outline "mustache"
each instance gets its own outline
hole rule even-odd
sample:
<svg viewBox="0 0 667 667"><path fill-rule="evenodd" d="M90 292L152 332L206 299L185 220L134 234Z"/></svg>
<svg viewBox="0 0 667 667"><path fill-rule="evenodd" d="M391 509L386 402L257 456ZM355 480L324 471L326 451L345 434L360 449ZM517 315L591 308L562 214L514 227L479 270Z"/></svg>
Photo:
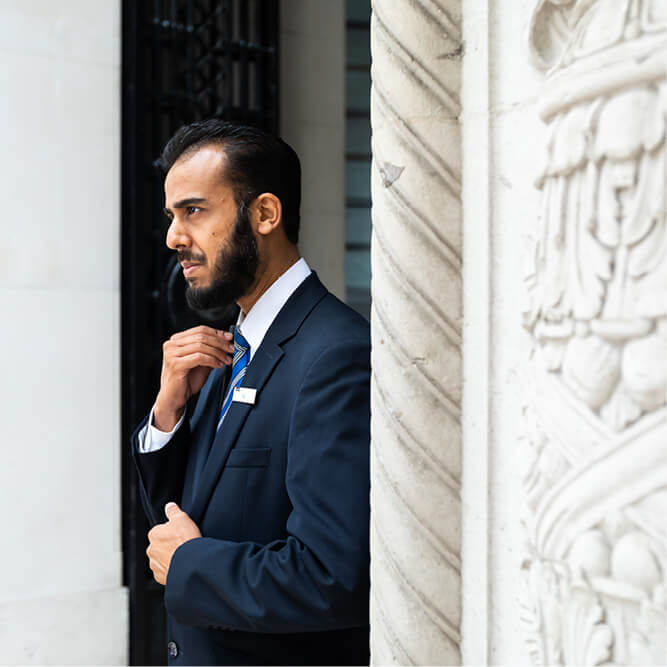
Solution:
<svg viewBox="0 0 667 667"><path fill-rule="evenodd" d="M187 250L177 250L177 259L179 263L186 262L201 264L206 264L206 259L204 255L195 255L192 251L185 249Z"/></svg>

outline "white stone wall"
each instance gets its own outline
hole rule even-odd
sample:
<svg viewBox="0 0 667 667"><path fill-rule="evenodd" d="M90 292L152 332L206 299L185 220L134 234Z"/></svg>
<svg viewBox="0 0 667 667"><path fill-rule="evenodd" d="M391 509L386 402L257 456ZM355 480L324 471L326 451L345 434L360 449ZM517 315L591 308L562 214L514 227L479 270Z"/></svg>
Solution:
<svg viewBox="0 0 667 667"><path fill-rule="evenodd" d="M298 152L302 167L302 193L300 250L327 287L341 299L345 299L345 205L344 160L345 103L345 3L341 1L315 0L282 0L280 18L280 107L281 135Z"/></svg>
<svg viewBox="0 0 667 667"><path fill-rule="evenodd" d="M528 25L534 0L518 0L510 9L493 1L489 17L491 170L489 179L491 208L490 227L490 314L489 453L489 560L490 597L489 602L489 664L529 664L521 633L519 598L523 535L521 531L521 492L520 475L522 456L519 444L522 433L522 402L525 398L521 364L527 359L530 343L524 330L520 327L523 296L524 238L536 223L539 212L539 194L533 185L545 145L544 127L537 114L535 102L543 76L531 66L528 44Z"/></svg>
<svg viewBox="0 0 667 667"><path fill-rule="evenodd" d="M63 2L4 0L0 5L0 198L3 204L0 276L0 369L2 465L0 469L0 496L4 508L0 557L0 661L4 664L125 664L127 659L127 599L121 581L119 237L120 89L120 1L67 0Z"/></svg>
<svg viewBox="0 0 667 667"><path fill-rule="evenodd" d="M466 664L663 664L667 660L664 583L667 549L665 522L667 477L666 371L667 254L665 250L665 108L667 6L660 0L628 2L524 0L508 3L491 0L463 4L465 52L463 86L464 334L463 587L462 654Z"/></svg>
<svg viewBox="0 0 667 667"><path fill-rule="evenodd" d="M534 106L543 76L531 66L527 29L534 0L518 0L510 4L491 1L463 4L464 43L463 112L464 307L463 513L463 613L462 626L463 658L465 664L528 664L519 619L520 552L523 542L520 520L521 511L520 452L522 389L521 365L531 345L521 325L523 240L539 209L539 193L533 184L544 146L544 129Z"/></svg>

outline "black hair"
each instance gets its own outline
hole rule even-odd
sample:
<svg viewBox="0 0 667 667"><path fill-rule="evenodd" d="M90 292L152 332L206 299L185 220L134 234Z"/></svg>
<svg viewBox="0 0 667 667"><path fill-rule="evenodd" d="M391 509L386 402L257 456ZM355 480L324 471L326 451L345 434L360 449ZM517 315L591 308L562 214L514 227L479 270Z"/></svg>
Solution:
<svg viewBox="0 0 667 667"><path fill-rule="evenodd" d="M188 124L179 128L164 147L158 163L166 173L182 155L195 152L206 145L218 145L223 148L226 159L225 174L233 190L236 204L241 207L248 206L260 194L266 192L272 193L281 201L283 225L288 240L296 245L299 236L301 187L301 166L296 152L282 139L259 128L217 119L209 119Z"/></svg>

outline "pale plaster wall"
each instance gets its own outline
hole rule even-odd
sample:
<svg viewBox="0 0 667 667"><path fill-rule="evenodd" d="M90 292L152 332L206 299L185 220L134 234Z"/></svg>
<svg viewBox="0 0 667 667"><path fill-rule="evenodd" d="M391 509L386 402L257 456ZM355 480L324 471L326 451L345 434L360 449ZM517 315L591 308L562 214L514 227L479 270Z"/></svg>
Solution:
<svg viewBox="0 0 667 667"><path fill-rule="evenodd" d="M322 0L282 0L280 19L280 95L281 135L298 153L302 166L302 191L300 250L327 287L340 298L345 298L345 215L344 154L345 106L345 3Z"/></svg>
<svg viewBox="0 0 667 667"><path fill-rule="evenodd" d="M63 2L6 0L0 6L0 195L4 208L0 296L3 324L0 335L0 403L3 407L0 434L3 447L0 486L4 510L0 559L0 662L9 664L50 663L124 664L127 659L127 599L121 581L119 244L120 80L120 1L67 0Z"/></svg>

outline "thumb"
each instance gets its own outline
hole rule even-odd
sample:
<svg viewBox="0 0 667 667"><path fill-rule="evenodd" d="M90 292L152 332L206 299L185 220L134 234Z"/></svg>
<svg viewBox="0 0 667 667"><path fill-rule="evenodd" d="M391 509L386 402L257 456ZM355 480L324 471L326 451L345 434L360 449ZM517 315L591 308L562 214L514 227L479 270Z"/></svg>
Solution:
<svg viewBox="0 0 667 667"><path fill-rule="evenodd" d="M168 502L165 506L165 514L168 520L172 520L184 512L179 507L175 502Z"/></svg>

